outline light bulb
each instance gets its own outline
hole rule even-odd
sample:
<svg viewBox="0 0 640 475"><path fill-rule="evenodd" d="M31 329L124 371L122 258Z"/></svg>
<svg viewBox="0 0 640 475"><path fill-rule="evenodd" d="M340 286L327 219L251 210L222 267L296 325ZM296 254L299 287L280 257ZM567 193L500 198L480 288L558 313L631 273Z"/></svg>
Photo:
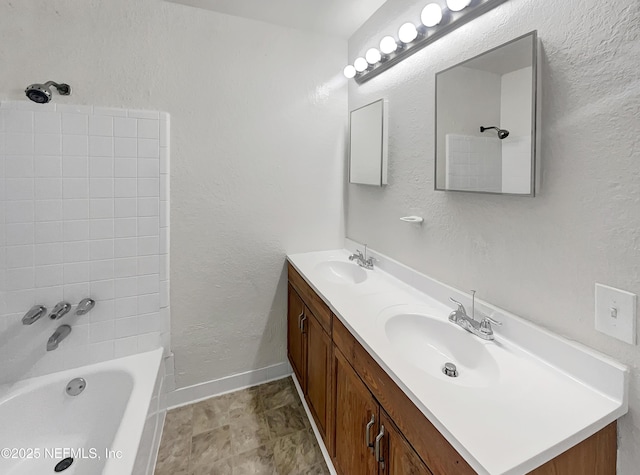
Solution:
<svg viewBox="0 0 640 475"><path fill-rule="evenodd" d="M471 2L471 0L446 0L447 7L451 10L454 11L458 11L462 10L468 6Z"/></svg>
<svg viewBox="0 0 640 475"><path fill-rule="evenodd" d="M365 58L361 57L358 57L354 62L354 67L357 72L363 72L368 69L368 64Z"/></svg>
<svg viewBox="0 0 640 475"><path fill-rule="evenodd" d="M380 49L383 54L390 54L396 51L396 50L398 46L395 40L392 36L385 36L380 42Z"/></svg>
<svg viewBox="0 0 640 475"><path fill-rule="evenodd" d="M432 3L425 6L421 13L421 21L424 26L428 27L432 27L437 25L441 22L442 18L442 10L440 6L436 3Z"/></svg>
<svg viewBox="0 0 640 475"><path fill-rule="evenodd" d="M410 22L403 24L400 28L398 32L398 36L401 42L405 44L411 43L413 41L417 38L418 34L417 30L414 24Z"/></svg>
<svg viewBox="0 0 640 475"><path fill-rule="evenodd" d="M344 76L348 79L354 78L356 74L356 70L353 65L348 65L344 68L343 72Z"/></svg>
<svg viewBox="0 0 640 475"><path fill-rule="evenodd" d="M373 65L377 63L381 60L381 55L379 50L375 48L371 48L366 52L365 56L366 60L369 64Z"/></svg>

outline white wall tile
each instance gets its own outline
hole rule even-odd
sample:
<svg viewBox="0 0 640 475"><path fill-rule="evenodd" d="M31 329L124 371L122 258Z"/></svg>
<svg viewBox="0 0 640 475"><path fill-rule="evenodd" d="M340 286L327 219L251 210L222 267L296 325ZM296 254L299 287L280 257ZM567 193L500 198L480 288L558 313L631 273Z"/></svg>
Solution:
<svg viewBox="0 0 640 475"><path fill-rule="evenodd" d="M117 158L137 158L137 140L134 138L128 138L116 137L114 141L114 156Z"/></svg>
<svg viewBox="0 0 640 475"><path fill-rule="evenodd" d="M135 218L116 218L115 221L115 238L132 237L137 237L137 224L138 220Z"/></svg>
<svg viewBox="0 0 640 475"><path fill-rule="evenodd" d="M41 134L39 135L35 135L34 150L36 155L51 155L56 156L62 154L62 136L58 134ZM9 153L8 149L6 153Z"/></svg>
<svg viewBox="0 0 640 475"><path fill-rule="evenodd" d="M35 192L35 199L60 199L63 197L62 186L62 178L35 178L34 182ZM61 161L60 163L60 173L61 171Z"/></svg>
<svg viewBox="0 0 640 475"><path fill-rule="evenodd" d="M114 154L114 141L111 137L91 136L89 139L89 155L92 157L112 157Z"/></svg>
<svg viewBox="0 0 640 475"><path fill-rule="evenodd" d="M61 156L39 155L34 158L34 172L35 177L41 177L45 178L50 177L62 177L62 160Z"/></svg>
<svg viewBox="0 0 640 475"><path fill-rule="evenodd" d="M141 138L154 139L159 139L159 120L140 119L137 121L138 133L137 137Z"/></svg>
<svg viewBox="0 0 640 475"><path fill-rule="evenodd" d="M61 264L63 261L63 243L47 243L45 244L38 244L34 246L34 257L35 265L37 266L53 264Z"/></svg>
<svg viewBox="0 0 640 475"><path fill-rule="evenodd" d="M114 269L114 274L115 278L133 277L137 275L137 259L132 257L128 258L117 258L113 261L115 270Z"/></svg>
<svg viewBox="0 0 640 475"><path fill-rule="evenodd" d="M62 135L62 151L63 155L74 156L88 156L88 136L84 135Z"/></svg>
<svg viewBox="0 0 640 475"><path fill-rule="evenodd" d="M114 128L113 117L110 116L92 115L89 118L89 129L88 131L90 136L105 136L109 137L113 136Z"/></svg>
<svg viewBox="0 0 640 475"><path fill-rule="evenodd" d="M40 112L35 115L35 134L61 134L61 114L57 112Z"/></svg>
<svg viewBox="0 0 640 475"><path fill-rule="evenodd" d="M169 240L159 236L160 228L168 225L168 200L159 201L159 197L168 198L168 176L161 175L169 171L169 142L168 115L150 111L136 111L64 104L35 105L24 101L0 102L0 271L0 283L5 297L0 305L0 339L10 321L16 324L31 305L41 302L51 307L63 299L75 304L89 295L98 303L87 316L76 319L72 335L57 352L50 353L32 370L39 373L153 348L158 343L169 345L169 337L160 333L170 331L168 310L158 311L168 301L168 258L159 254Z"/></svg>
<svg viewBox="0 0 640 475"><path fill-rule="evenodd" d="M34 202L35 215L34 216L36 222L55 221L63 220L63 202L59 198L58 200L38 200Z"/></svg>
<svg viewBox="0 0 640 475"><path fill-rule="evenodd" d="M130 137L134 138L137 137L137 122L135 119L127 118L114 118L114 137Z"/></svg>
<svg viewBox="0 0 640 475"><path fill-rule="evenodd" d="M62 162L62 176L72 178L83 178L88 176L88 161L86 157L76 157L64 156Z"/></svg>
<svg viewBox="0 0 640 475"><path fill-rule="evenodd" d="M86 136L88 135L88 115L81 114L67 113L62 113L62 133L65 134L81 135Z"/></svg>
<svg viewBox="0 0 640 475"><path fill-rule="evenodd" d="M34 174L34 160L33 156L27 155L21 155L17 156L5 156L4 163L5 168L4 173L5 178L33 178Z"/></svg>
<svg viewBox="0 0 640 475"><path fill-rule="evenodd" d="M63 201L63 219L68 220L86 220L89 216L89 199L67 199Z"/></svg>

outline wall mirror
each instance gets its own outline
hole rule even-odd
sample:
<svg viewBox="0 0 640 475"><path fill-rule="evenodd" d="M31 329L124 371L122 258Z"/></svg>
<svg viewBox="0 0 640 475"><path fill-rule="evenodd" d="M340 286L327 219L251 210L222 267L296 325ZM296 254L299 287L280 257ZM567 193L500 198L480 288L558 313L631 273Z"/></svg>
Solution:
<svg viewBox="0 0 640 475"><path fill-rule="evenodd" d="M537 31L528 34L436 74L436 113L435 190L445 190L535 196L535 165L537 128L536 123L538 88L538 69L537 65L538 47Z"/></svg>
<svg viewBox="0 0 640 475"><path fill-rule="evenodd" d="M387 104L385 100L381 99L350 112L349 170L349 183L381 186L387 184L387 138L388 134L387 111Z"/></svg>

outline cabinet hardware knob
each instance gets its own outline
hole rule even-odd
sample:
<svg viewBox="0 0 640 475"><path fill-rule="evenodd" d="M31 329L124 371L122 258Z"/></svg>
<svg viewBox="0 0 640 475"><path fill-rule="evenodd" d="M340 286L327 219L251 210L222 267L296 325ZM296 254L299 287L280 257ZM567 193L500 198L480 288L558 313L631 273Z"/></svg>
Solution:
<svg viewBox="0 0 640 475"><path fill-rule="evenodd" d="M385 426L381 425L380 433L377 436L375 440L375 457L377 462L379 463L383 463L384 461L381 457L380 447L380 443L384 435L384 427Z"/></svg>
<svg viewBox="0 0 640 475"><path fill-rule="evenodd" d="M372 413L371 418L371 420L367 423L366 427L366 431L365 438L367 447L373 449L373 444L371 441L370 432L372 427L375 422L375 414Z"/></svg>

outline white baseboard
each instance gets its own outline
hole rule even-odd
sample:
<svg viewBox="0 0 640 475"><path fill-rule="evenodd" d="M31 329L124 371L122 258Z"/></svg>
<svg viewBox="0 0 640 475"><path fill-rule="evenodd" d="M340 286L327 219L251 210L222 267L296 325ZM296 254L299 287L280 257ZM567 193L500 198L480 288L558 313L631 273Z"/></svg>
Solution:
<svg viewBox="0 0 640 475"><path fill-rule="evenodd" d="M237 374L187 387L183 388L179 388L166 394L165 402L167 410L186 405L226 393L231 392L282 378L292 374L292 370L289 362L283 362L278 364L259 369Z"/></svg>
<svg viewBox="0 0 640 475"><path fill-rule="evenodd" d="M292 373L292 377L297 391L311 425L325 461L329 471L331 475L338 475L332 463L331 458L325 446L319 431L305 399L304 394L300 385L296 377L295 373Z"/></svg>

